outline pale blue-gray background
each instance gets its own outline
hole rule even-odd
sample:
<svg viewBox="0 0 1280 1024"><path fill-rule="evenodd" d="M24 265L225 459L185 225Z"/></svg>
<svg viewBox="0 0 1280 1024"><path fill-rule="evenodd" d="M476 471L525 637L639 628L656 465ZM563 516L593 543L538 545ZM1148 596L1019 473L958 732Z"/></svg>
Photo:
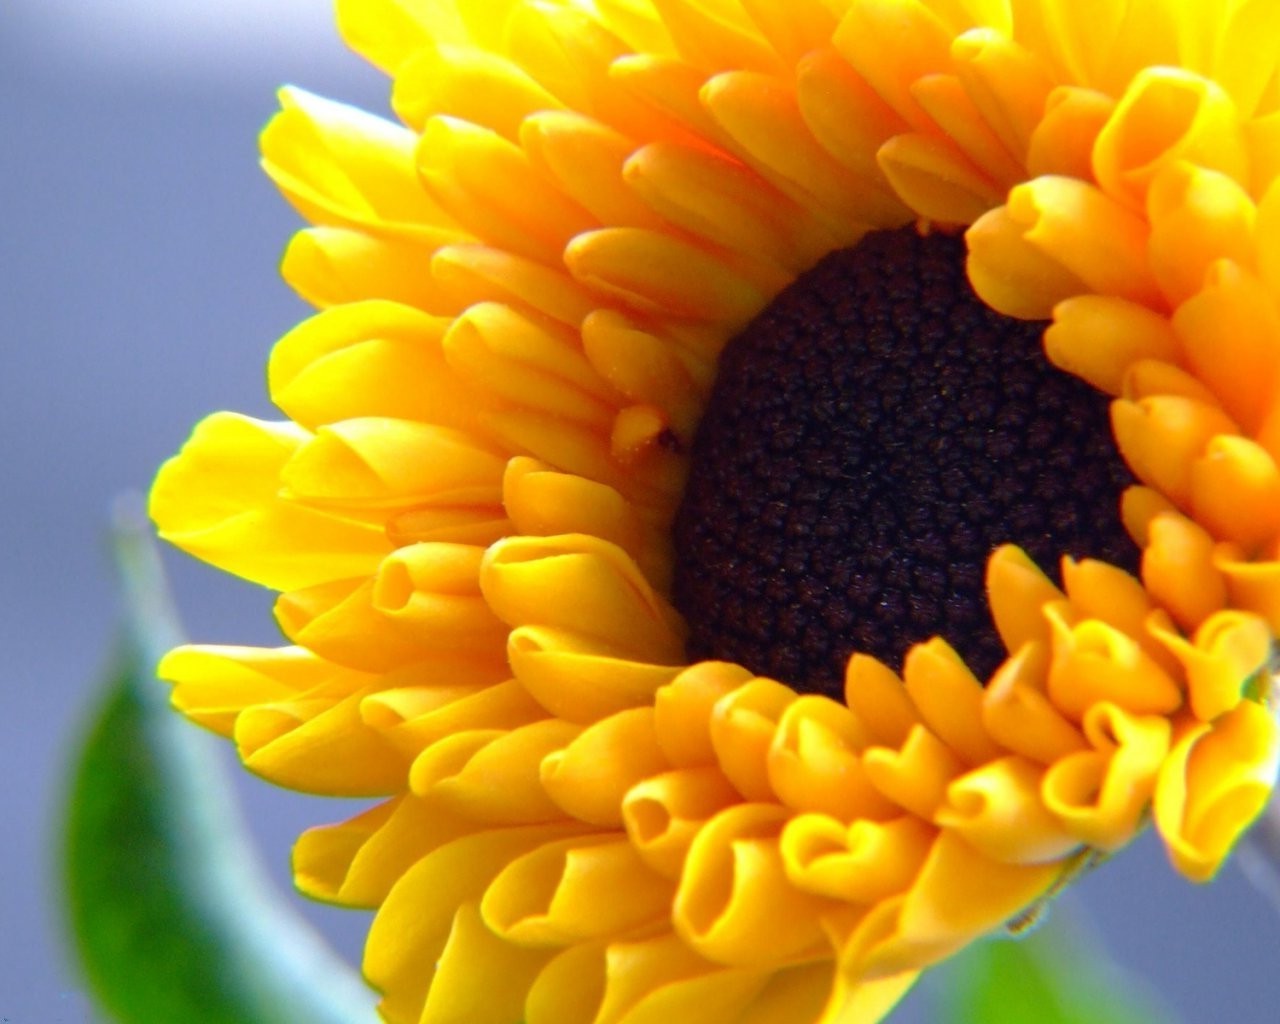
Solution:
<svg viewBox="0 0 1280 1024"><path fill-rule="evenodd" d="M287 81L382 111L387 83L339 45L325 0L108 2L85 0L10 0L0 7L0 520L0 661L3 677L0 747L4 831L0 849L0 1020L22 1024L89 1020L91 1014L62 949L54 849L66 761L107 654L115 607L102 536L106 510L114 494L146 487L156 465L175 449L199 415L223 407L269 416L261 370L271 342L306 312L275 274L278 255L298 221L256 168L256 132L272 111L274 87ZM1187 1024L1270 1024L1280 1017L1280 919L1232 868L1210 887L1193 887L1173 875L1155 844L1146 840L1086 881L1079 889L1115 960L1147 978ZM267 594L175 557L169 559L189 631L201 641L275 643ZM271 870L285 886L288 847L299 829L344 815L336 804L277 791L238 773L240 790ZM363 915L304 905L345 956L357 958L365 923ZM901 1012L902 1021L929 1019L927 1003L917 997Z"/></svg>

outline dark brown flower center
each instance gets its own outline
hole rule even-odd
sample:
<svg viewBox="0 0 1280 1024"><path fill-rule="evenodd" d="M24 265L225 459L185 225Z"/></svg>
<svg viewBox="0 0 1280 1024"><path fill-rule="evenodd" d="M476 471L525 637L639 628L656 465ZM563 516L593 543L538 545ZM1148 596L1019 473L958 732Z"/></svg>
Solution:
<svg viewBox="0 0 1280 1024"><path fill-rule="evenodd" d="M1044 323L1013 320L995 313L975 298L965 276L962 239L904 229L871 233L853 248L831 254L792 285L726 347L715 385L693 446L691 476L675 524L675 602L690 624L689 657L728 659L805 691L840 695L846 658L855 651L871 653L897 669L911 643L941 634L984 679L1006 654L989 615L984 588L985 562L995 546L1012 541L1055 576L1062 554L1102 558L1133 570L1139 553L1119 523L1118 494L1133 481L1111 439L1107 397L1048 363L1040 348Z"/></svg>

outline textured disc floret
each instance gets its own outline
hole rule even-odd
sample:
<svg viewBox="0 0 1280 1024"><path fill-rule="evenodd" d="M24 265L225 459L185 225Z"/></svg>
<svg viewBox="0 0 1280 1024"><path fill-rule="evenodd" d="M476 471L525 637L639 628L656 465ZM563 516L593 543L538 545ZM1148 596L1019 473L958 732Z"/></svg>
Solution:
<svg viewBox="0 0 1280 1024"><path fill-rule="evenodd" d="M1133 480L1114 449L1106 396L1048 364L1039 345L1045 324L1000 316L975 298L964 273L964 244L959 238L907 229L872 233L853 248L833 253L788 289L727 346L694 446L692 475L676 522L676 601L691 625L690 656L730 659L803 689L839 694L847 656L861 650L898 667L909 645L936 634L946 638L981 676L990 672L1004 655L983 597L987 555L1001 543L1017 543L1048 570L1065 554L1101 558L1132 569L1138 552L1118 521L1118 494Z"/></svg>

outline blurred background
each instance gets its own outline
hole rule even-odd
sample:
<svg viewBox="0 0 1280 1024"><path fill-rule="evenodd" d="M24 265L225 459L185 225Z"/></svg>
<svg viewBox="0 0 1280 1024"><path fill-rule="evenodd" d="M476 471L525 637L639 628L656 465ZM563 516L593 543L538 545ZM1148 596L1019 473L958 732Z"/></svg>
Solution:
<svg viewBox="0 0 1280 1024"><path fill-rule="evenodd" d="M0 458L5 481L0 509L0 658L3 662L0 787L6 836L0 847L0 1017L15 1024L88 1021L94 1017L66 951L59 900L58 829L68 765L107 662L117 610L104 534L109 505L120 492L145 490L158 463L178 448L199 416L222 407L270 417L263 372L269 345L308 311L277 278L277 259L298 220L257 169L256 133L274 110L273 91L286 82L383 113L388 82L340 45L326 0L166 1L7 0L0 8ZM1115 961L1143 977L1186 1024L1273 1024L1280 1004L1280 914L1231 866L1210 886L1194 887L1174 875L1156 844L1146 839L1080 884L1066 902L1090 917ZM189 634L202 642L277 644L268 594L171 553L167 559ZM237 789L271 875L288 888L288 850L299 830L349 815L343 804L278 791L236 770ZM345 958L357 963L367 916L294 900ZM894 1021L928 1021L927 994L913 997Z"/></svg>

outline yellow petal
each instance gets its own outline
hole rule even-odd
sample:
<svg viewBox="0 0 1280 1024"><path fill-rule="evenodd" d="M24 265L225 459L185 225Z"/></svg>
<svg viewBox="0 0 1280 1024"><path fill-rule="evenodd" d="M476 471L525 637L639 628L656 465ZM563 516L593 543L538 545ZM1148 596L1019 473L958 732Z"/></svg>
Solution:
<svg viewBox="0 0 1280 1024"><path fill-rule="evenodd" d="M671 912L673 925L694 950L714 960L736 966L767 966L811 954L822 940L817 901L795 889L787 879L777 837L787 812L770 804L744 804L721 812L699 832L690 848Z"/></svg>
<svg viewBox="0 0 1280 1024"><path fill-rule="evenodd" d="M564 748L546 756L540 764L540 778L544 788L554 802L576 819L603 826L619 827L623 824L622 801L632 787L651 776L663 773L669 766L657 743L653 709L645 707L622 712L591 725Z"/></svg>
<svg viewBox="0 0 1280 1024"><path fill-rule="evenodd" d="M1085 716L1084 729L1094 749L1071 754L1055 763L1044 776L1043 795L1045 804L1073 834L1096 848L1115 849L1131 840L1139 827L1170 744L1170 723L1164 718L1132 714L1111 703L1095 704Z"/></svg>
<svg viewBox="0 0 1280 1024"><path fill-rule="evenodd" d="M1280 729L1268 708L1247 700L1213 724L1193 727L1179 740L1161 771L1155 802L1155 821L1177 869L1196 882L1211 879L1238 838L1265 807L1273 789L1280 760Z"/></svg>
<svg viewBox="0 0 1280 1024"><path fill-rule="evenodd" d="M958 835L987 857L1003 863L1018 864L1038 864L1060 860L1080 845L1080 840L1066 829L1041 801L1040 786L1045 774L1044 767L1021 757L1003 757L958 778L948 786L946 802L935 814L935 824Z"/></svg>
<svg viewBox="0 0 1280 1024"><path fill-rule="evenodd" d="M391 547L378 529L335 517L281 497L280 478L284 465L309 437L301 428L224 413L209 417L199 425L180 453L163 465L151 490L149 511L163 538L224 570L273 588L292 589L370 572Z"/></svg>
<svg viewBox="0 0 1280 1024"><path fill-rule="evenodd" d="M646 867L630 843L609 834L597 837L574 838L541 846L510 862L488 887L480 907L485 923L500 937L523 946L563 946L587 940L619 936L667 916L675 886Z"/></svg>

